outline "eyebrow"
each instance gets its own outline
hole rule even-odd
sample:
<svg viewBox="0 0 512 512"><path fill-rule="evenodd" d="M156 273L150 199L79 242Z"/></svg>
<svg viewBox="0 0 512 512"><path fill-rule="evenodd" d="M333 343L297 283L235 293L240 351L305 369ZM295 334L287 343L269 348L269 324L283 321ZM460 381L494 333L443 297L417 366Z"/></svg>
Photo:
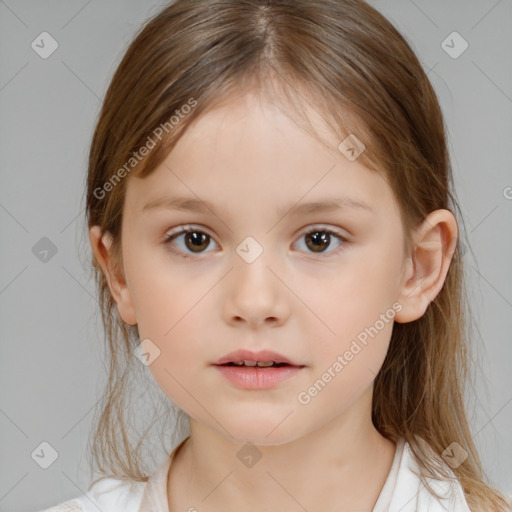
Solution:
<svg viewBox="0 0 512 512"><path fill-rule="evenodd" d="M376 213L369 205L362 201L347 197L333 198L322 201L317 201L299 204L292 204L288 206L279 208L277 213L279 217L287 214L309 214L319 212L331 212L341 210L351 209L364 210L370 213ZM153 200L147 203L141 211L145 212L157 209L164 209L187 212L206 213L211 212L216 213L216 208L211 202L191 197L168 197Z"/></svg>

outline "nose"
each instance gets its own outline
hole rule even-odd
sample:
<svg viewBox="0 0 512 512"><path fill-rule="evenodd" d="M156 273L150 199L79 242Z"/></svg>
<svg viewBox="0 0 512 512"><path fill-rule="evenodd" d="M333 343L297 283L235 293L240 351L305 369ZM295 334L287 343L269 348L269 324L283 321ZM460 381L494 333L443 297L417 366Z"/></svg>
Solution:
<svg viewBox="0 0 512 512"><path fill-rule="evenodd" d="M229 278L224 299L224 305L223 309L225 320L235 326L245 323L251 329L260 329L265 326L276 327L286 322L290 313L290 307L286 287L276 273L267 266L262 258L250 264L242 261L232 273Z"/></svg>
<svg viewBox="0 0 512 512"><path fill-rule="evenodd" d="M235 316L235 320L238 322L246 321L249 327L255 329L259 329L265 324L270 323L268 324L273 324L278 322L278 318L273 316L264 318L260 317L252 316L248 318L244 318L239 316Z"/></svg>

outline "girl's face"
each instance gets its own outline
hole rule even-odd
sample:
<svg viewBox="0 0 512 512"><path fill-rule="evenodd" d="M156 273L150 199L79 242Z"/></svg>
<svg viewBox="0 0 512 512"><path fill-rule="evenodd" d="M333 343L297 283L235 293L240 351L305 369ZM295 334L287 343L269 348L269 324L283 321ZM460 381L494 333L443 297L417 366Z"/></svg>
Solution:
<svg viewBox="0 0 512 512"><path fill-rule="evenodd" d="M402 282L404 241L398 206L385 179L339 151L330 151L276 108L249 94L207 113L190 126L166 160L148 178L129 177L123 216L122 246L126 288L118 310L125 321L138 326L143 351L152 374L166 395L196 421L236 441L267 445L292 441L343 417L368 423L372 385L387 352ZM287 370L219 367L214 364L229 353L242 349L253 352L274 351L297 365ZM329 133L316 113L310 111L318 131L335 149L342 142ZM190 227L193 233L178 234L182 227ZM179 198L181 208L172 208ZM165 242L166 235L177 235Z"/></svg>

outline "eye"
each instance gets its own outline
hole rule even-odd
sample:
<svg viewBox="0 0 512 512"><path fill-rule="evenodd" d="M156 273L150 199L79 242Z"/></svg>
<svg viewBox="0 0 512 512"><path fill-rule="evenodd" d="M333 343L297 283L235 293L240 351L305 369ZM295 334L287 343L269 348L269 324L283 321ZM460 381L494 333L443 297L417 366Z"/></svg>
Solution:
<svg viewBox="0 0 512 512"><path fill-rule="evenodd" d="M163 243L168 246L170 251L183 257L188 258L192 257L191 255L186 253L182 248L178 250L174 247L172 242L185 234L183 241L186 249L190 249L192 253L198 254L202 253L212 239L209 235L198 229L187 225L176 232L171 232L165 236Z"/></svg>
<svg viewBox="0 0 512 512"><path fill-rule="evenodd" d="M325 249L332 245L331 241L333 237L337 239L341 242L336 250L328 251L328 254L335 254L343 250L347 242L346 238L335 232L329 229L318 226L309 230L300 237L299 240L305 239L305 244L307 248L311 250L312 253L317 254L322 254L326 252Z"/></svg>
<svg viewBox="0 0 512 512"><path fill-rule="evenodd" d="M163 243L168 246L170 251L182 257L187 258L193 257L194 253L198 255L209 251L205 251L213 240L212 237L200 229L190 226L185 226L176 231L172 231L165 236ZM340 242L338 249L327 252L336 254L346 246L348 240L339 234L329 229L321 227L316 227L304 233L299 239L305 238L306 246L313 254L322 254L326 252L325 249L332 245L332 237L335 237ZM174 241L183 237L181 247L182 248L176 249Z"/></svg>

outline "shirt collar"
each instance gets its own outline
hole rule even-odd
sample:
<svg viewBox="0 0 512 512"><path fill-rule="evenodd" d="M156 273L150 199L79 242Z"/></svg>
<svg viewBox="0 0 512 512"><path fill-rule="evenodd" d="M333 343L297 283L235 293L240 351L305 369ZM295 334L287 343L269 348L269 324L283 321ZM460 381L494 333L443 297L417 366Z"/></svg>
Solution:
<svg viewBox="0 0 512 512"><path fill-rule="evenodd" d="M190 436L188 436L181 441L172 451L162 464L150 475L146 483L138 512L169 512L169 506L167 492L167 485L169 469L175 455L178 450Z"/></svg>
<svg viewBox="0 0 512 512"><path fill-rule="evenodd" d="M444 504L449 503L448 510L455 512L470 512L461 487L454 475L452 481L446 481L438 482L430 480L430 484L441 493L451 491L452 495L443 499L442 503L434 499L420 483L416 473L418 466L414 459L409 446L402 437L397 442L391 469L373 511L378 512L390 510L400 510L404 512L438 512L445 511ZM179 443L157 470L150 475L146 483L138 512L169 512L167 488L169 469L175 454L190 436L188 436Z"/></svg>

